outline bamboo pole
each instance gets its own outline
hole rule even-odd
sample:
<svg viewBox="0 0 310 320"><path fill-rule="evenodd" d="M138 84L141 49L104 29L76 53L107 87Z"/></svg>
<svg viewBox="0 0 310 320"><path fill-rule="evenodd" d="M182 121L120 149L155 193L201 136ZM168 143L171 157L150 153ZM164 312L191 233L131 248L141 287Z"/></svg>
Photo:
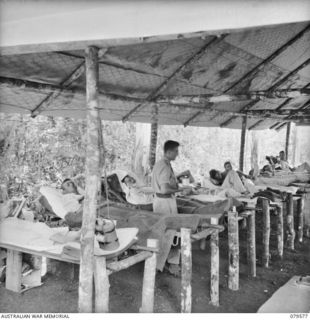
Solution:
<svg viewBox="0 0 310 320"><path fill-rule="evenodd" d="M98 120L99 114L98 109L99 105L98 96L98 78L99 74L98 61L98 49L94 47L88 47L85 52L86 62L86 85L87 107L87 133L86 166L85 174L86 178L86 187L84 204L83 209L83 217L81 233L81 251L79 281L79 312L84 313L88 313L93 311L92 304L93 285L94 265L94 237L96 214L97 197L99 188L100 180L99 164L100 160L99 147L99 132L98 127L100 123Z"/></svg>
<svg viewBox="0 0 310 320"><path fill-rule="evenodd" d="M284 234L283 215L283 209L282 205L278 205L277 208L277 244L278 254L282 260L283 257L283 250L284 238Z"/></svg>
<svg viewBox="0 0 310 320"><path fill-rule="evenodd" d="M211 239L210 243L211 249L211 270L210 297L211 299L210 303L215 306L219 306L219 231L218 231L211 233Z"/></svg>
<svg viewBox="0 0 310 320"><path fill-rule="evenodd" d="M287 122L286 138L285 148L286 160L288 159L289 146L290 138L291 126L291 122Z"/></svg>
<svg viewBox="0 0 310 320"><path fill-rule="evenodd" d="M239 164L239 170L243 172L244 166L244 162L245 144L246 135L247 123L247 116L243 116L242 121L241 138L240 147Z"/></svg>
<svg viewBox="0 0 310 320"><path fill-rule="evenodd" d="M248 226L247 231L247 243L248 251L247 249L248 257L248 262L250 274L252 277L256 277L256 249L255 228L255 210L252 210L252 214L248 216L247 221Z"/></svg>
<svg viewBox="0 0 310 320"><path fill-rule="evenodd" d="M181 254L182 268L181 291L181 313L190 313L192 306L192 289L191 285L192 273L192 260L191 237L191 229L181 228Z"/></svg>
<svg viewBox="0 0 310 320"><path fill-rule="evenodd" d="M270 210L269 199L263 198L262 199L262 205L263 225L263 248L262 263L263 267L269 268L270 253L269 251L270 239Z"/></svg>
<svg viewBox="0 0 310 320"><path fill-rule="evenodd" d="M95 288L95 312L98 313L107 313L109 310L109 287L110 289L109 279L106 267L106 260L104 256L96 256L95 259L95 270L94 274Z"/></svg>
<svg viewBox="0 0 310 320"><path fill-rule="evenodd" d="M287 247L291 249L292 250L294 250L295 231L294 228L294 219L293 200L293 195L292 193L288 193L287 200L287 207L286 205L287 211L286 219L287 223L287 231L286 229L287 237Z"/></svg>
<svg viewBox="0 0 310 320"><path fill-rule="evenodd" d="M229 256L229 260L228 258L229 264L228 285L229 289L234 290L234 291L239 290L239 237L238 218L238 214L234 206L233 211L228 211L228 236Z"/></svg>
<svg viewBox="0 0 310 320"><path fill-rule="evenodd" d="M155 281L156 274L157 254L156 252L153 252L152 255L145 260L144 274L143 278L142 299L142 304L139 312L146 313L152 313L154 308ZM159 241L156 239L147 239L147 247L158 249L159 245Z"/></svg>
<svg viewBox="0 0 310 320"><path fill-rule="evenodd" d="M303 242L303 238L304 220L304 193L298 200L297 205L298 223L298 240L301 244Z"/></svg>

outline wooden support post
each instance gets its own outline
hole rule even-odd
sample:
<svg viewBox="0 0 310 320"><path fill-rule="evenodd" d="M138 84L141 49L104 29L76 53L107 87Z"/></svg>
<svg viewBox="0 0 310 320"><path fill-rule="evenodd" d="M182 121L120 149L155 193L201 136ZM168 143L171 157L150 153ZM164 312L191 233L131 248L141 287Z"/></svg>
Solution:
<svg viewBox="0 0 310 320"><path fill-rule="evenodd" d="M181 228L181 255L182 269L181 292L181 313L191 313L192 303L192 289L191 285L192 271L192 261L191 238L191 229Z"/></svg>
<svg viewBox="0 0 310 320"><path fill-rule="evenodd" d="M219 233L220 232L216 231L211 234L211 240L210 244L211 248L211 271L210 296L211 300L210 303L215 306L219 306Z"/></svg>
<svg viewBox="0 0 310 320"><path fill-rule="evenodd" d="M7 256L6 277L6 289L16 292L21 292L22 269L22 253L14 250L8 249L7 252Z"/></svg>
<svg viewBox="0 0 310 320"><path fill-rule="evenodd" d="M283 215L283 207L284 206L280 205L278 206L277 207L277 244L278 254L282 260L283 257L283 250L284 238L284 234Z"/></svg>
<svg viewBox="0 0 310 320"><path fill-rule="evenodd" d="M233 211L228 211L228 236L229 256L229 260L228 258L229 264L228 285L229 289L234 290L239 290L239 237L238 218L238 214L234 207Z"/></svg>
<svg viewBox="0 0 310 320"><path fill-rule="evenodd" d="M297 205L298 223L298 240L301 244L303 242L303 238L304 220L304 193L298 200Z"/></svg>
<svg viewBox="0 0 310 320"><path fill-rule="evenodd" d="M286 204L287 212L286 219L287 225L287 229L286 231L287 235L287 247L291 249L292 250L294 250L295 231L294 228L294 220L293 195L292 193L288 193L287 200L287 206Z"/></svg>
<svg viewBox="0 0 310 320"><path fill-rule="evenodd" d="M154 306L155 284L156 271L157 257L157 252L153 252L151 256L145 260L144 273L143 279L142 298L142 304L140 310L141 313L153 313ZM158 249L159 245L159 241L156 239L147 239L147 247Z"/></svg>
<svg viewBox="0 0 310 320"><path fill-rule="evenodd" d="M149 163L150 169L152 170L155 164L156 160L156 152L157 142L158 128L158 124L157 122L153 122L151 125L151 133L150 144Z"/></svg>
<svg viewBox="0 0 310 320"><path fill-rule="evenodd" d="M249 272L252 277L256 277L256 249L255 228L255 210L252 210L252 214L248 216L247 221L248 226L247 231L247 243L248 249L247 251L248 255L247 259L248 259Z"/></svg>
<svg viewBox="0 0 310 320"><path fill-rule="evenodd" d="M262 205L263 225L263 246L262 263L263 267L269 268L270 253L269 251L270 239L270 209L269 200L270 199L262 198Z"/></svg>
<svg viewBox="0 0 310 320"><path fill-rule="evenodd" d="M107 273L106 262L106 258L103 256L96 256L95 259L94 282L95 280L95 312L98 313L107 313L109 310L109 287L110 287L108 274Z"/></svg>
<svg viewBox="0 0 310 320"><path fill-rule="evenodd" d="M246 136L247 122L247 116L244 116L242 119L242 126L241 137L240 148L239 165L239 170L243 172L244 166L244 161L245 143Z"/></svg>
<svg viewBox="0 0 310 320"><path fill-rule="evenodd" d="M288 160L289 148L290 135L291 129L291 122L287 122L286 138L285 148L286 160Z"/></svg>
<svg viewBox="0 0 310 320"><path fill-rule="evenodd" d="M98 49L94 47L88 47L86 50L86 86L87 108L87 131L86 168L85 172L86 180L86 187L84 204L83 209L83 217L81 233L81 251L79 281L79 313L89 313L93 311L93 298L92 300L93 290L94 260L94 236L96 216L97 198L100 181L100 170L99 165L100 161L99 142L99 127L102 123L99 121L98 79L99 74L98 59Z"/></svg>

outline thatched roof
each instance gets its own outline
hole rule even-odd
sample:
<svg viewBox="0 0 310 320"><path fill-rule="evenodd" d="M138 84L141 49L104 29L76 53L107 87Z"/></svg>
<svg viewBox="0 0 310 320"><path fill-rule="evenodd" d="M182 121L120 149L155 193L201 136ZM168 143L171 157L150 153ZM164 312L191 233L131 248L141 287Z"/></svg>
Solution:
<svg viewBox="0 0 310 320"><path fill-rule="evenodd" d="M310 100L308 86L310 82L310 22L300 22L267 27L253 28L227 34L210 35L201 33L180 36L172 40L143 41L128 45L118 45L101 48L99 82L101 118L106 120L119 121L152 122L157 120L159 124L201 126L206 127L219 126L231 128L240 128L243 115L248 114L247 125L249 129L279 128L288 121L304 124L310 124ZM0 112L12 112L81 118L85 117L85 79L84 52L80 50L73 51L41 52L22 54L0 55Z"/></svg>

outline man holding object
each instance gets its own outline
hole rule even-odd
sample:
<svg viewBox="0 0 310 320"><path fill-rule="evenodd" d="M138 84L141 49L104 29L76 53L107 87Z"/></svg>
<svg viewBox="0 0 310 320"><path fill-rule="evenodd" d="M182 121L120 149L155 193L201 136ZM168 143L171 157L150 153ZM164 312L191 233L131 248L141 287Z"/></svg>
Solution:
<svg viewBox="0 0 310 320"><path fill-rule="evenodd" d="M178 187L177 179L175 175L171 166L171 161L174 161L178 155L179 151L178 150L180 144L175 141L169 140L164 143L164 157L156 163L153 169L152 176L152 187L155 193L153 204L153 211L156 212L165 213L168 215L174 215L178 213L177 208L177 204L175 196L175 193L190 189L190 186Z"/></svg>

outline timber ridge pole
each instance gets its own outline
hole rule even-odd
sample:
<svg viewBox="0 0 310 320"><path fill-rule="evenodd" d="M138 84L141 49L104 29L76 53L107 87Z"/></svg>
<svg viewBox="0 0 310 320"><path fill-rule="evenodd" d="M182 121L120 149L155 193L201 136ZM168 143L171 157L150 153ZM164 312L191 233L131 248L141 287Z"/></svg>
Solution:
<svg viewBox="0 0 310 320"><path fill-rule="evenodd" d="M99 80L98 52L98 48L94 47L88 47L85 51L86 79L87 116L87 141L85 173L86 179L86 183L85 198L83 208L83 218L81 232L81 251L80 262L79 285L79 290L78 309L80 313L89 313L93 312L93 293L94 271L95 264L94 255L94 239L96 215L97 199L100 181L100 174L99 127L101 123L99 119L98 78Z"/></svg>
<svg viewBox="0 0 310 320"><path fill-rule="evenodd" d="M243 172L244 166L244 162L245 144L246 137L247 123L247 117L245 114L242 119L241 139L240 146L239 165L239 169L242 173Z"/></svg>
<svg viewBox="0 0 310 320"><path fill-rule="evenodd" d="M267 58L264 60L241 78L231 86L223 92L225 93L229 91L245 79L252 75L256 72L261 70L264 66L278 56L283 52L291 45L301 38L310 28L310 24L308 24L305 29L304 29L283 45ZM286 81L293 75L297 73L299 71L306 66L302 65L298 67L290 73L288 75L285 80L281 79L274 85L270 88L274 88L278 87ZM231 118L225 121L224 123L220 124L220 127L226 126L232 122L235 118L236 117L231 117ZM244 109L247 110L249 109L257 103L250 102L250 103L240 110L242 112ZM295 70L298 69L297 71Z"/></svg>
<svg viewBox="0 0 310 320"><path fill-rule="evenodd" d="M201 56L203 56L207 48L215 43L216 43L222 40L226 35L227 34L223 34L219 36L216 36L205 44L188 59L182 64L166 79L152 92L151 92L145 100L150 101L154 99L164 90L165 90L172 80L178 76L187 68L198 60L199 60ZM129 119L132 115L133 114L139 110L144 107L144 103L140 103L125 115L122 120L124 122L128 121Z"/></svg>

